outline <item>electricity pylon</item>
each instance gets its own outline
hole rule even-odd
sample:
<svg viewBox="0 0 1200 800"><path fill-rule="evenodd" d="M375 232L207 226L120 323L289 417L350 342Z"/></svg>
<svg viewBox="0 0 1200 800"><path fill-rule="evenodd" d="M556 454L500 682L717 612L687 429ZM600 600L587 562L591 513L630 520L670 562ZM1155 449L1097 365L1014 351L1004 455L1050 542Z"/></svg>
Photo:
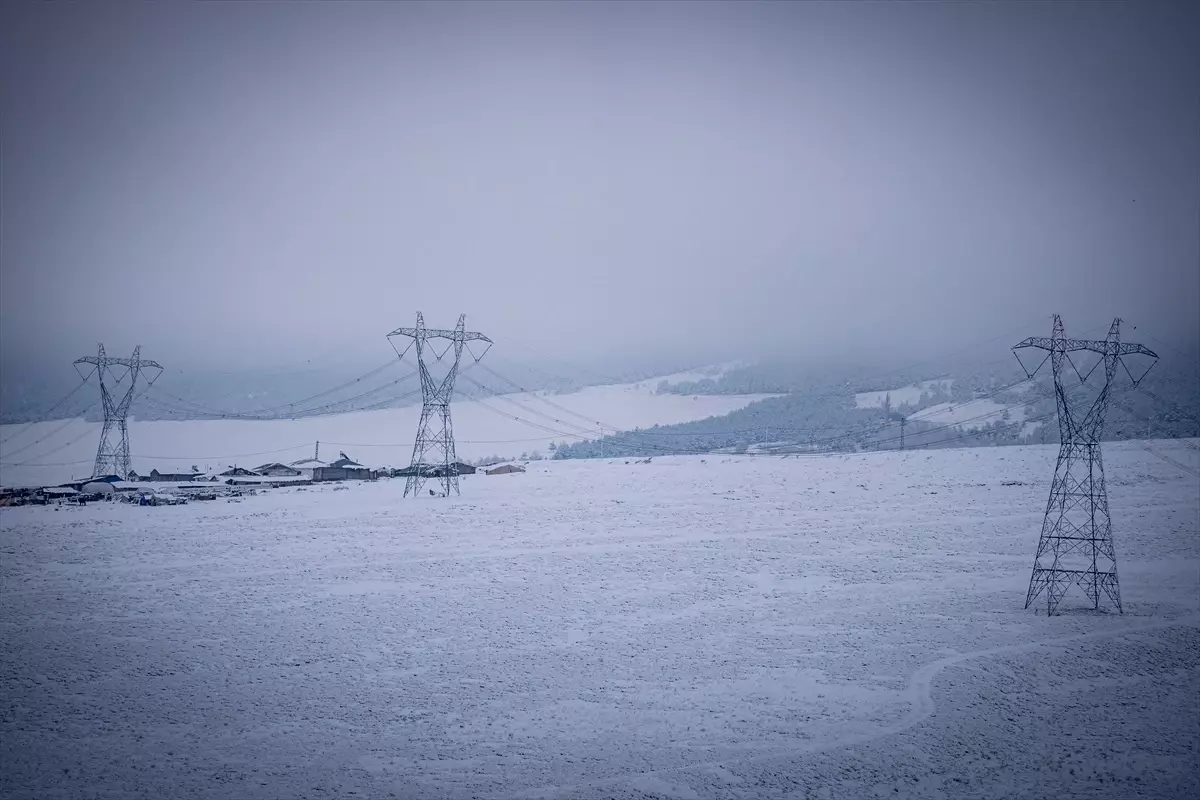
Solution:
<svg viewBox="0 0 1200 800"><path fill-rule="evenodd" d="M443 485L443 496L460 492L450 407L455 382L464 348L478 362L492 345L492 340L481 333L465 331L465 314L460 315L456 328L452 330L426 328L422 314L418 311L415 328L399 328L388 334L389 343L393 337L407 337L413 339L403 352L396 350L402 360L409 349L415 347L421 384L423 404L411 464L404 491L405 498L411 493L416 496L428 478L433 477ZM444 377L436 379L431 375L426 362L426 352L432 353L439 362L452 351L453 361ZM487 348L476 357L466 344L473 341L487 342ZM439 355L430 340L443 340L449 342Z"/></svg>
<svg viewBox="0 0 1200 800"><path fill-rule="evenodd" d="M1102 590L1118 611L1122 611L1101 451L1104 420L1118 363L1122 365L1135 387L1157 361L1157 355L1140 344L1120 343L1120 318L1114 320L1105 340L1065 339L1061 318L1055 314L1052 337L1030 337L1015 345L1012 351L1030 379L1047 360L1051 361L1060 433L1060 447L1026 601L1026 609L1045 591L1047 595L1047 615L1053 615L1062 597L1072 585L1080 586L1098 610ZM1099 364L1104 363L1104 384L1090 404L1070 395L1063 381L1070 378L1064 365L1069 364L1083 386ZM1031 373L1017 351L1026 347L1049 351L1046 356ZM1134 354L1154 359L1136 380L1123 359ZM1102 356L1084 374L1072 359L1070 354L1088 351Z"/></svg>
<svg viewBox="0 0 1200 800"><path fill-rule="evenodd" d="M100 343L97 356L88 356L75 360L74 365L78 372L80 363L94 366L101 391L104 419L92 476L118 475L124 481L131 472L130 453L127 418L137 381L145 369L157 369L158 373L147 381L147 386L152 385L162 373L163 369L157 362L140 358L140 346L136 347L131 358L111 358L106 356L104 346ZM113 379L113 384L120 384L128 377L129 383L123 394L116 400L106 381L106 376ZM119 430L120 441L114 444L111 439L114 426ZM125 371L117 376L113 367L124 367Z"/></svg>

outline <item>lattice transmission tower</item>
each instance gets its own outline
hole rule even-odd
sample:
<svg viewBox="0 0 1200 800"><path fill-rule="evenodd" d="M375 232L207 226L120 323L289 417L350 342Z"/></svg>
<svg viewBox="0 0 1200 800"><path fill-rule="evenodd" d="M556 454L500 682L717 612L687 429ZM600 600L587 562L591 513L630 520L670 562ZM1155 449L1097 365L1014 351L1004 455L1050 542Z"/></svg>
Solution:
<svg viewBox="0 0 1200 800"><path fill-rule="evenodd" d="M455 382L464 348L478 362L491 347L492 341L482 333L465 331L465 314L461 315L454 330L426 328L422 314L418 311L415 328L399 328L388 334L389 342L394 337L406 337L412 340L403 351L396 350L402 360L410 348L415 348L422 391L423 404L404 492L405 498L411 493L415 496L430 477L435 479L443 486L443 496L460 493L458 470L450 408ZM436 378L430 372L426 358L431 353L439 363L452 352L453 358L444 377ZM469 346L469 342L483 342L487 345L477 357ZM439 342L446 342L440 355L436 348Z"/></svg>
<svg viewBox="0 0 1200 800"><path fill-rule="evenodd" d="M1026 609L1045 591L1047 598L1047 613L1052 616L1069 587L1078 584L1098 610L1102 591L1118 611L1122 610L1101 450L1101 440L1113 382L1120 364L1136 387L1157 361L1157 355L1140 344L1120 343L1120 318L1114 320L1105 340L1066 339L1061 318L1055 314L1052 337L1029 337L1013 347L1014 354L1030 379L1049 359L1052 368L1060 433L1060 448L1025 604ZM1027 347L1049 351L1032 373L1022 360L1018 351ZM1136 379L1123 358L1134 354L1154 359ZM1103 385L1094 396L1087 379L1103 363ZM1101 357L1083 371L1075 362L1089 358L1086 353L1097 354ZM1073 381L1068 370L1078 378L1084 392L1071 393Z"/></svg>
<svg viewBox="0 0 1200 800"><path fill-rule="evenodd" d="M140 358L140 346L135 347L131 358L107 358L104 346L100 343L97 356L89 356L78 359L74 362L75 367L85 379L91 374L84 375L79 366L84 363L93 367L99 383L103 405L104 419L92 477L115 475L126 480L131 472L130 452L127 418L138 379L145 370L158 370L157 374L146 381L148 387L162 375L163 367L155 361ZM111 379L113 386L120 385L128 377L129 382L123 393L114 394L105 378ZM120 439L114 443L113 431L116 427ZM119 376L114 368L125 368Z"/></svg>

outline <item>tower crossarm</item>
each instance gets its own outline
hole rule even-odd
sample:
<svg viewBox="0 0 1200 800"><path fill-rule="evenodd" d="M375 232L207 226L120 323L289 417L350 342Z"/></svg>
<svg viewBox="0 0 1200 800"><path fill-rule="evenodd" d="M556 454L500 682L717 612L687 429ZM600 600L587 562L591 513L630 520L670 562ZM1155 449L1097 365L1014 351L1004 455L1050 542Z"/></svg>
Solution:
<svg viewBox="0 0 1200 800"><path fill-rule="evenodd" d="M1092 351L1103 355L1111 354L1113 345L1117 344L1117 355L1142 354L1158 357L1153 352L1139 344L1133 344L1115 343L1109 340L1062 339L1056 340L1050 337L1029 337L1013 346L1013 349L1034 348L1055 352L1065 352Z"/></svg>
<svg viewBox="0 0 1200 800"><path fill-rule="evenodd" d="M156 369L160 371L164 369L157 361L145 359L117 358L108 357L100 358L96 356L86 356L73 361L75 365L86 364L105 368L116 366L131 368L136 365L139 370Z"/></svg>
<svg viewBox="0 0 1200 800"><path fill-rule="evenodd" d="M439 338L448 340L477 341L483 341L491 344L493 340L479 332L462 332L461 336L456 330L438 329L399 328L386 335L390 337L397 336L404 336L415 338L419 335L427 339Z"/></svg>
<svg viewBox="0 0 1200 800"><path fill-rule="evenodd" d="M1157 359L1158 355L1153 351L1140 344L1134 344L1120 343L1117 355L1122 356L1136 354L1143 355Z"/></svg>

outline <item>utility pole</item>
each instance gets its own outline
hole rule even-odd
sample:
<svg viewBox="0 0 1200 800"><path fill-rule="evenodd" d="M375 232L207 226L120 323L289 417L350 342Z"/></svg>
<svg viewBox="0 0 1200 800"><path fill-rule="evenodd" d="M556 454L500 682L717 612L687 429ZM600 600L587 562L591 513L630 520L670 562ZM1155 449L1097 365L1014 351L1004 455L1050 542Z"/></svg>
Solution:
<svg viewBox="0 0 1200 800"><path fill-rule="evenodd" d="M456 329L426 329L422 313L418 312L414 328L398 328L387 335L390 343L394 336L412 339L404 351L396 351L402 360L409 349L415 347L421 384L423 404L414 447L410 474L407 479L404 494L416 496L429 477L435 477L444 487L443 495L459 494L459 480L450 409L454 386L463 350L467 350L477 363L492 345L492 340L482 333L465 331L465 314L460 315ZM445 375L437 380L431 375L426 357L430 353L439 362L452 351L453 359ZM471 351L467 342L487 342L487 348L477 357ZM448 342L440 355L431 342Z"/></svg>
<svg viewBox="0 0 1200 800"><path fill-rule="evenodd" d="M600 425L599 428L600 438L599 438L602 460L605 456L605 452L604 431L603 425Z"/></svg>
<svg viewBox="0 0 1200 800"><path fill-rule="evenodd" d="M1029 337L1012 348L1028 377L1032 377L1046 360L1051 360L1060 433L1060 447L1026 601L1027 609L1044 590L1047 595L1047 613L1051 616L1065 593L1073 584L1081 587L1098 610L1102 590L1118 611L1122 611L1101 451L1103 428L1112 385L1119 363L1136 386L1157 361L1158 355L1141 345L1120 343L1120 319L1115 319L1105 340L1066 339L1061 318L1055 314L1052 337ZM1083 386L1101 362L1104 367L1102 387L1089 405L1069 396L1063 380L1069 380L1068 365ZM1047 355L1031 373L1016 351L1029 347L1048 351ZM1122 359L1133 354L1154 359L1136 380ZM1084 352L1098 353L1102 359L1082 374L1070 354Z"/></svg>
<svg viewBox="0 0 1200 800"><path fill-rule="evenodd" d="M900 437L900 448L902 451L905 450L905 428L907 420L905 416L901 416L900 421L901 436Z"/></svg>
<svg viewBox="0 0 1200 800"><path fill-rule="evenodd" d="M127 418L137 382L144 370L157 369L158 373L147 382L147 388L161 376L163 369L156 361L140 359L140 346L135 347L131 358L111 358L106 356L105 349L102 343L98 345L98 354L77 359L74 363L75 369L83 375L79 368L80 363L93 366L100 387L104 416L102 429L93 470L93 477L116 475L123 480L127 480L131 471L130 453ZM112 380L113 384L119 384L128 377L129 383L123 394L115 398L105 378ZM114 426L120 434L119 441L114 444L111 440ZM114 367L126 369L118 377Z"/></svg>

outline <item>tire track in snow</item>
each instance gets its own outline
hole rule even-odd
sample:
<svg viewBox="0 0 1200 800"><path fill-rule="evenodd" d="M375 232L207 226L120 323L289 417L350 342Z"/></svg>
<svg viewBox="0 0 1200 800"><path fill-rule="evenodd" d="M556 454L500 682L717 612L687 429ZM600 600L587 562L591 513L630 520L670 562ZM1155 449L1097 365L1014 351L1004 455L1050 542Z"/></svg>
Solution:
<svg viewBox="0 0 1200 800"><path fill-rule="evenodd" d="M550 797L582 789L695 770L720 768L771 760L800 754L860 745L913 728L932 717L936 710L932 689L935 678L946 668L977 659L1027 652L1042 648L1185 626L1200 627L1200 613L1174 619L1124 626L1118 629L1088 632L987 648L955 654L927 664L916 671L910 678L906 691L911 707L910 711L899 721L870 732L742 757L737 756L603 778L566 786L547 786L532 788L508 795L513 798ZM691 788L679 787L685 795Z"/></svg>
<svg viewBox="0 0 1200 800"><path fill-rule="evenodd" d="M967 661L994 656L1027 652L1043 647L1116 637L1129 634L1186 626L1200 627L1200 615L1192 615L1176 619L1126 626L1116 630L1097 631L1001 646L956 654L927 664L912 675L907 691L913 708L902 720L890 726L886 726L871 734L855 737L868 741L905 730L921 723L933 715L937 711L932 692L932 684L937 675L944 669ZM841 746L840 741L831 746Z"/></svg>

